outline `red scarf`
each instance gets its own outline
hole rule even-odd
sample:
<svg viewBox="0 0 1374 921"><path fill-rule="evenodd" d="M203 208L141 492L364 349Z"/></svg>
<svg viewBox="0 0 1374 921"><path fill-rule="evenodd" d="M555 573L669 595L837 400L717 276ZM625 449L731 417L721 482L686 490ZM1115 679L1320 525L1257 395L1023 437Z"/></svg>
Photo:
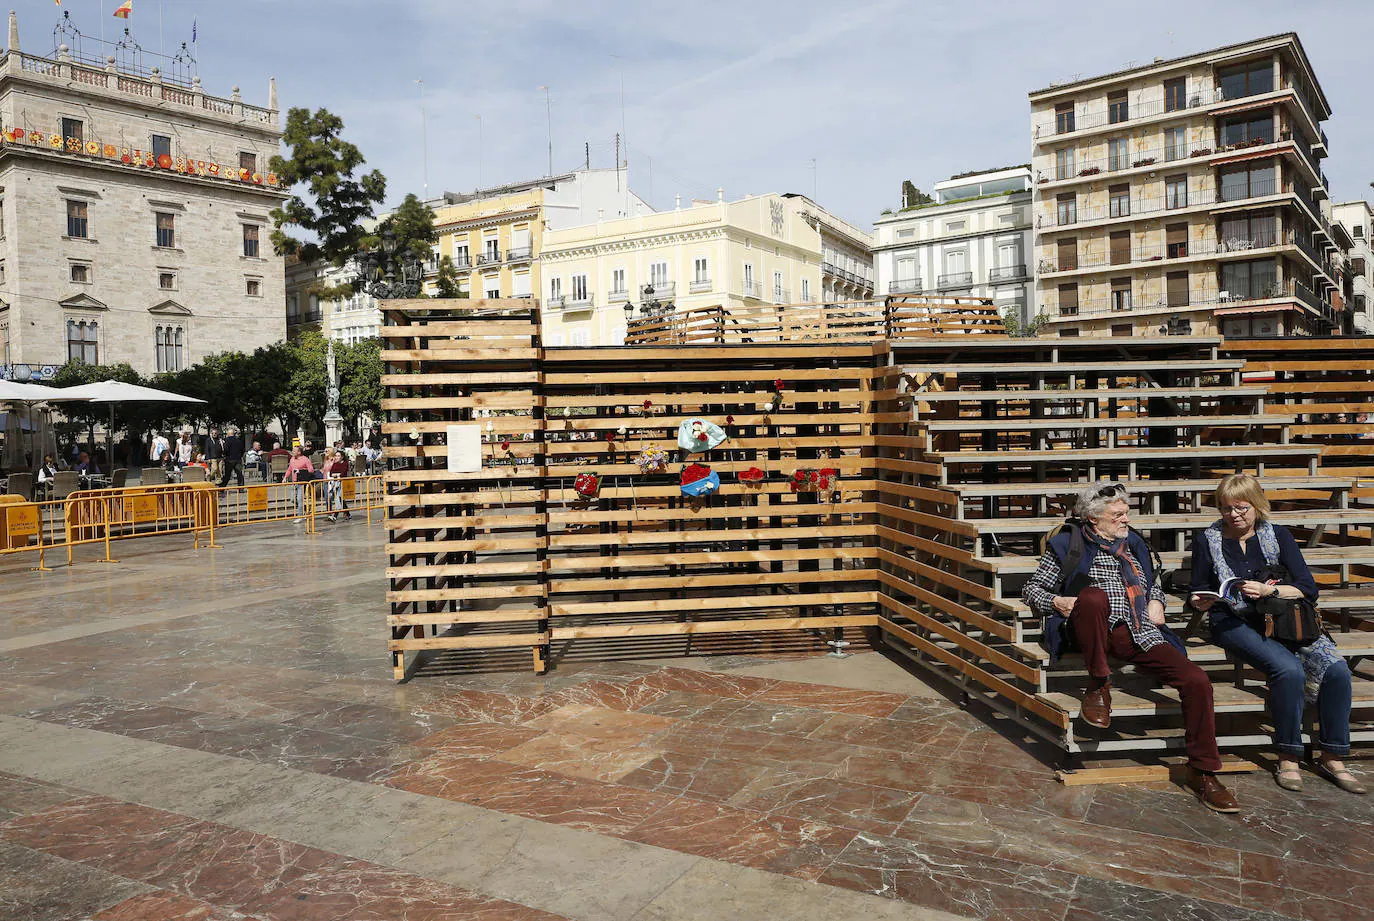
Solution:
<svg viewBox="0 0 1374 921"><path fill-rule="evenodd" d="M1122 579L1129 602L1130 627L1133 636L1138 635L1148 618L1148 594L1146 590L1144 576L1139 565L1127 548L1127 539L1124 537L1114 541L1110 541L1098 534L1090 527L1084 527L1083 532L1085 537L1101 550L1116 557L1120 568Z"/></svg>

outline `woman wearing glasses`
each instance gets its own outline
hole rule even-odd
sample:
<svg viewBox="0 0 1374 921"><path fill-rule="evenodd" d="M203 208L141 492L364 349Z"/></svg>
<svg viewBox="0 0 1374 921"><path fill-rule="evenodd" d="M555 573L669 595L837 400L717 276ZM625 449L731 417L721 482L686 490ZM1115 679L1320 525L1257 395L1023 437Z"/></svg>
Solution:
<svg viewBox="0 0 1374 921"><path fill-rule="evenodd" d="M1304 754L1301 726L1305 698L1316 702L1320 723L1320 755L1314 770L1348 792L1364 795L1368 789L1346 769L1342 759L1350 752L1351 675L1347 664L1329 638L1321 636L1314 642L1301 645L1266 637L1256 601L1265 596L1316 602L1319 590L1295 540L1286 528L1268 522L1269 503L1258 480L1244 473L1222 478L1214 496L1222 518L1193 537L1191 603L1197 610L1210 611L1212 637L1217 644L1246 663L1266 673L1269 688L1268 705L1274 725L1274 742L1279 758L1275 781L1286 790L1302 790L1299 760ZM1239 596L1228 602L1195 593L1217 592L1228 579L1240 579Z"/></svg>
<svg viewBox="0 0 1374 921"><path fill-rule="evenodd" d="M1123 484L1090 485L1079 493L1074 511L1083 527L1068 526L1050 538L1038 567L1023 589L1023 600L1047 621L1047 638L1057 617L1067 618L1085 659L1090 679L1081 704L1081 717L1093 727L1109 728L1111 711L1109 655L1129 663L1178 690L1182 706L1189 768L1187 784L1205 806L1217 812L1232 813L1240 811L1234 796L1214 775L1222 767L1216 739L1212 686L1207 674L1188 658L1180 641L1166 627L1164 593L1157 583L1150 550L1143 537L1129 528L1129 496Z"/></svg>

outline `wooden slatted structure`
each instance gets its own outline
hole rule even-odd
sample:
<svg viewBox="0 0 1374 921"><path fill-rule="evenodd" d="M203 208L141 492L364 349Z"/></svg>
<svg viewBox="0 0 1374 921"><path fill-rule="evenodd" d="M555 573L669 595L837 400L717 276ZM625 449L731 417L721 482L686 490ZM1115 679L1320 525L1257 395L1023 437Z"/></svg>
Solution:
<svg viewBox="0 0 1374 921"><path fill-rule="evenodd" d="M1308 560L1324 582L1323 607L1329 615L1345 615L1340 647L1353 662L1374 652L1374 627L1363 615L1374 596L1358 579L1359 565L1374 558L1368 531L1374 509L1350 501L1355 479L1318 471L1323 446L1295 440L1292 407L1276 411L1266 385L1242 380L1243 360L1220 354L1218 339L1011 339L989 336L960 341L894 341L893 364L902 372L906 421L880 426L877 444L880 479L878 542L883 632L891 645L1072 753L1164 751L1181 745L1176 698L1139 677L1124 677L1110 732L1082 731L1077 705L1086 677L1080 657L1069 656L1052 668L1041 642L1039 621L1020 599L1021 588L1038 561L1044 536L1062 519L1080 484L1109 478L1127 482L1137 501L1132 523L1164 554L1165 566L1187 566L1191 532L1217 518L1210 495L1220 473L1245 470L1263 476L1276 503L1275 520L1290 526L1307 545ZM1262 685L1235 683L1236 669L1198 632L1191 637L1192 656L1214 674L1224 747L1261 744ZM1374 682L1363 672L1356 680L1357 720L1364 721L1374 703ZM1168 607L1173 626L1186 632L1190 619L1178 597ZM1374 732L1362 727L1354 736L1369 741Z"/></svg>
<svg viewBox="0 0 1374 921"><path fill-rule="evenodd" d="M1004 334L1003 319L989 300L971 297L918 295L897 295L881 299L820 304L694 307L661 315L630 320L626 336L627 345L670 344L744 344L770 342L891 340L934 336Z"/></svg>
<svg viewBox="0 0 1374 921"><path fill-rule="evenodd" d="M556 658L562 641L801 630L839 631L876 624L876 598L870 535L874 525L873 426L883 415L889 373L875 357L887 347L881 342L854 344L548 349L544 361L549 532L549 615ZM714 450L689 454L678 446L679 426L699 417L723 427L728 439ZM721 478L720 492L696 504L681 495L680 471L689 462L705 463ZM828 491L793 491L788 482L797 469L838 471ZM633 460L645 447L661 447L673 457L665 472L642 472ZM575 476L591 470L602 477L599 498L580 503L573 487ZM739 475L754 468L765 476L751 484ZM783 383L781 407L770 409L779 380Z"/></svg>
<svg viewBox="0 0 1374 921"><path fill-rule="evenodd" d="M438 649L528 650L535 670L543 671L548 635L545 601L546 505L538 312L526 301L424 299L383 303L382 352L387 470L387 508L390 647L396 679L404 678L407 653ZM447 430L454 423L481 427L481 469L474 472L449 472Z"/></svg>

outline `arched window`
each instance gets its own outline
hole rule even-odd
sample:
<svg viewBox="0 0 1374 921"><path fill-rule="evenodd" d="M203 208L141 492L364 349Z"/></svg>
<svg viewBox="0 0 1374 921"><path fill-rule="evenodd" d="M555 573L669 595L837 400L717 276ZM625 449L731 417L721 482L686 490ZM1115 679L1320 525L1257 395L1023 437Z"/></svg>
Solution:
<svg viewBox="0 0 1374 921"><path fill-rule="evenodd" d="M67 319L67 332L68 360L95 364L99 364L98 345L98 323L92 320Z"/></svg>

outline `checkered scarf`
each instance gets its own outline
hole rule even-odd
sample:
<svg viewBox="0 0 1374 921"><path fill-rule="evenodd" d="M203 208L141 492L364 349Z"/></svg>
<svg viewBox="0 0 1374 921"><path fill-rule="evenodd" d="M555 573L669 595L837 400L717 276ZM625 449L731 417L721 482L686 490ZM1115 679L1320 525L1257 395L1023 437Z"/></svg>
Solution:
<svg viewBox="0 0 1374 921"><path fill-rule="evenodd" d="M1084 538L1095 546L1102 552L1109 553L1117 559L1123 583L1129 603L1130 628L1133 636L1139 635L1143 623L1148 622L1148 600L1149 591L1139 564L1128 551L1126 536L1116 540L1108 540L1100 535L1091 526L1084 526L1083 531Z"/></svg>

